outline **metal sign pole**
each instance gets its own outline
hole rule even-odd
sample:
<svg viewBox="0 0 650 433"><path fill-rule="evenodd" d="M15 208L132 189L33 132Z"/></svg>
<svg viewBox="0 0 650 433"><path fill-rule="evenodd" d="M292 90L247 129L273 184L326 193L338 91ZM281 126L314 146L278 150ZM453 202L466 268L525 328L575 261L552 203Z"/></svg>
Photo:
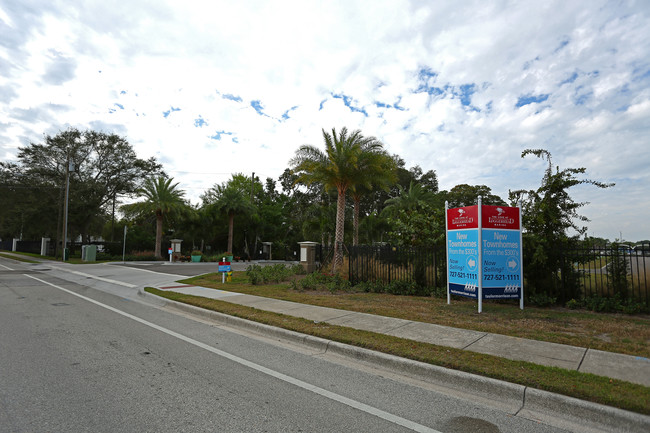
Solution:
<svg viewBox="0 0 650 433"><path fill-rule="evenodd" d="M448 201L445 201L445 231L446 235L445 242L445 247L447 266L447 300L448 306L450 303L450 298L449 267L449 256L448 247L449 243L448 224Z"/></svg>
<svg viewBox="0 0 650 433"><path fill-rule="evenodd" d="M482 249L483 251L482 238L482 198L480 195L478 198L478 313L482 313L483 289L483 274L482 270L483 266Z"/></svg>
<svg viewBox="0 0 650 433"><path fill-rule="evenodd" d="M520 200L519 205L519 246L520 268L519 272L520 274L520 309L524 311L524 292L523 269L523 238L522 234L523 230L522 207L522 203Z"/></svg>

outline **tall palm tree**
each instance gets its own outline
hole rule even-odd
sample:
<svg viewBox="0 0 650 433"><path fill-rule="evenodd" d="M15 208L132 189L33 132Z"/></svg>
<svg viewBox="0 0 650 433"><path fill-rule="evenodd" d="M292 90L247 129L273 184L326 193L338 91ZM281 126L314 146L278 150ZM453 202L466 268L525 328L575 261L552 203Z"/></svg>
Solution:
<svg viewBox="0 0 650 433"><path fill-rule="evenodd" d="M383 150L383 145L375 140L370 147L365 145L360 156L354 183L351 189L351 193L354 203L353 228L353 246L358 245L361 200L364 195L368 194L376 187L388 190L389 186L397 180L396 167L395 161L388 153Z"/></svg>
<svg viewBox="0 0 650 433"><path fill-rule="evenodd" d="M303 145L296 151L296 155L290 162L298 176L298 181L302 181L307 184L322 183L327 190L336 189L337 193L337 210L333 270L337 269L342 265L343 259L342 245L344 238L345 206L345 197L347 190L357 183L360 159L364 149L368 151L378 150L382 145L373 137L363 137L360 131L356 130L349 134L347 128L343 127L338 134L334 127L331 134L324 130L322 131L325 144L325 152L312 145Z"/></svg>
<svg viewBox="0 0 650 433"><path fill-rule="evenodd" d="M143 186L137 191L140 197L145 197L143 201L124 206L125 210L133 212L137 214L154 214L156 218L156 226L155 257L162 258L161 250L163 221L166 215L185 210L187 205L183 198L185 192L178 189L178 183L172 184L173 179L160 174L157 178L149 178L145 180Z"/></svg>
<svg viewBox="0 0 650 433"><path fill-rule="evenodd" d="M251 212L255 209L249 198L243 191L233 185L229 185L220 191L221 193L213 205L213 207L216 211L226 213L229 218L229 226L227 252L233 253L234 218L235 214Z"/></svg>

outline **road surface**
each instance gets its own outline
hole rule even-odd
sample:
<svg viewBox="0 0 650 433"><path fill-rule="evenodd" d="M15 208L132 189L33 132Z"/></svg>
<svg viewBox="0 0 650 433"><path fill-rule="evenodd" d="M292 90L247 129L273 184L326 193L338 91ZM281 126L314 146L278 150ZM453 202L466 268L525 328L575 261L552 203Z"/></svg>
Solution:
<svg viewBox="0 0 650 433"><path fill-rule="evenodd" d="M143 279L164 281L173 277L143 269L109 265L76 266L20 264L0 258L0 431L7 432L347 432L556 432L561 430L487 406L440 393L415 380L382 373L357 364L221 326L193 317L170 312L135 295Z"/></svg>

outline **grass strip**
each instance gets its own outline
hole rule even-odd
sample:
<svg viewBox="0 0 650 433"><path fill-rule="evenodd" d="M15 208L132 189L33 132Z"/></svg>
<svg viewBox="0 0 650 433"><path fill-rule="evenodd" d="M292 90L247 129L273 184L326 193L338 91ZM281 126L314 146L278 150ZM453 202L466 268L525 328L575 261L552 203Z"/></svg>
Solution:
<svg viewBox="0 0 650 433"><path fill-rule="evenodd" d="M640 385L590 374L553 367L542 366L522 361L517 361L395 337L324 323L316 323L308 320L270 312L217 300L150 288L144 288L147 292L172 300L234 316L298 332L435 365L506 381L635 412L650 415L650 388Z"/></svg>
<svg viewBox="0 0 650 433"><path fill-rule="evenodd" d="M21 257L8 254L0 253L0 257L2 257L13 260L28 263L38 263L40 262L36 261Z"/></svg>
<svg viewBox="0 0 650 433"><path fill-rule="evenodd" d="M650 358L650 318L646 316L634 316L557 308L526 307L523 311L511 303L487 302L483 304L483 313L477 314L476 301L467 298L453 299L450 306L445 298L414 296L401 296L382 293L370 293L354 291L299 291L291 289L288 283L257 285L250 284L244 272L235 272L230 283L222 284L220 274L207 274L180 281L187 284L307 304L372 314L477 331L550 342Z"/></svg>

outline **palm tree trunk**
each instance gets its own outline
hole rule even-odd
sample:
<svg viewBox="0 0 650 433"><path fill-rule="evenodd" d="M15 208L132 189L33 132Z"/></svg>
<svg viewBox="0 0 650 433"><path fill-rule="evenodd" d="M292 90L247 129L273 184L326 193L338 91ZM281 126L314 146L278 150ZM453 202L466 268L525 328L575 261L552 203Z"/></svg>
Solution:
<svg viewBox="0 0 650 433"><path fill-rule="evenodd" d="M357 246L359 237L359 229L360 207L360 197L354 196L354 206L353 229L353 246Z"/></svg>
<svg viewBox="0 0 650 433"><path fill-rule="evenodd" d="M345 196L346 190L343 188L339 188L337 203L337 211L335 237L335 245L333 267L333 273L340 269L343 263L343 249L345 214Z"/></svg>
<svg viewBox="0 0 650 433"><path fill-rule="evenodd" d="M162 258L161 252L162 234L163 221L163 217L162 213L156 213L156 229L155 252L155 256L158 258Z"/></svg>
<svg viewBox="0 0 650 433"><path fill-rule="evenodd" d="M230 212L229 215L229 224L228 245L228 252L233 253L232 249L233 243L234 222L234 212Z"/></svg>

